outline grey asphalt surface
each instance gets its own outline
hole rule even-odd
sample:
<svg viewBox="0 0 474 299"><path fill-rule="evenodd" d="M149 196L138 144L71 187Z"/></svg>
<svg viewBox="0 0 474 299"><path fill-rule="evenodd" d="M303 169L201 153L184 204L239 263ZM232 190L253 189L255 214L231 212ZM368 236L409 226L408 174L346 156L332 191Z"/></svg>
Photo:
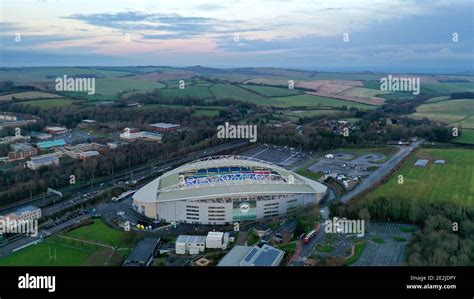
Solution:
<svg viewBox="0 0 474 299"><path fill-rule="evenodd" d="M411 144L410 146L403 147L389 160L383 164L376 170L367 177L351 191L341 196L339 200L344 203L349 202L352 198L366 190L374 185L380 181L384 177L390 173L397 165L415 149L420 146L424 142L421 140Z"/></svg>

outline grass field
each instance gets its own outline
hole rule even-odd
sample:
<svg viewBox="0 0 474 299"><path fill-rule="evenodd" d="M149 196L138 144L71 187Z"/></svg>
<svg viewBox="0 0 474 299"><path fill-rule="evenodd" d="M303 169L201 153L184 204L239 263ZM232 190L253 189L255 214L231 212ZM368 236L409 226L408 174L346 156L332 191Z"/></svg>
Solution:
<svg viewBox="0 0 474 299"><path fill-rule="evenodd" d="M439 97L434 97L426 101L425 103L433 103L442 101L449 100L450 96L437 96Z"/></svg>
<svg viewBox="0 0 474 299"><path fill-rule="evenodd" d="M212 98L213 96L210 92L208 87L202 86L186 86L185 89L173 88L160 89L160 93L161 95L166 98L178 98L193 97L208 98Z"/></svg>
<svg viewBox="0 0 474 299"><path fill-rule="evenodd" d="M66 233L65 236L84 240L96 242L112 246L119 248L126 247L132 247L135 245L127 239L127 233L110 228L110 227L101 220L96 220L94 224L85 226L79 228Z"/></svg>
<svg viewBox="0 0 474 299"><path fill-rule="evenodd" d="M55 235L48 238L41 243L24 248L4 258L0 258L0 266L89 266L112 265L120 265L124 257L129 255L132 249L136 244L136 240L127 233L115 230L109 227L101 220L96 220L93 224L81 227L72 231L65 233L62 238L60 235ZM87 243L81 240L100 243L104 245ZM108 246L112 246L118 248L115 252ZM79 240L74 240L63 238L65 237L79 239Z"/></svg>
<svg viewBox="0 0 474 299"><path fill-rule="evenodd" d="M416 201L438 202L443 201L453 201L469 205L474 205L474 161L473 157L474 151L467 149L418 149L410 158L405 161L399 170L395 172L388 182L380 186L366 196L368 198L376 198L380 196L384 196L389 200L396 200L402 198L406 198ZM427 158L431 160L429 164L425 167L416 167L413 165L418 158ZM433 159L444 159L447 163L441 166L433 163ZM403 184L398 184L398 175L403 175Z"/></svg>
<svg viewBox="0 0 474 299"><path fill-rule="evenodd" d="M453 92L472 91L474 91L474 83L472 82L459 82L455 83L421 83L422 91L429 92L431 92L445 94L449 94Z"/></svg>
<svg viewBox="0 0 474 299"><path fill-rule="evenodd" d="M229 98L238 100L251 102L260 105L269 105L273 102L271 100L263 96L243 88L239 87L235 85L227 84L215 84L209 88L216 99L222 99Z"/></svg>
<svg viewBox="0 0 474 299"><path fill-rule="evenodd" d="M461 129L461 134L460 136L453 139L452 141L457 143L468 144L474 144L474 129Z"/></svg>
<svg viewBox="0 0 474 299"><path fill-rule="evenodd" d="M40 99L55 98L61 98L61 96L56 94L49 93L37 91L27 91L25 92L21 92L9 94L4 95L0 96L0 101L8 101L12 100L13 96L16 100Z"/></svg>
<svg viewBox="0 0 474 299"><path fill-rule="evenodd" d="M247 85L240 85L241 87L252 91L267 97L273 97L288 96L302 94L302 92L300 91L295 90L291 90L287 88L274 87L270 86L263 86L251 85L245 84Z"/></svg>
<svg viewBox="0 0 474 299"><path fill-rule="evenodd" d="M315 108L328 107L340 107L345 106L349 109L352 107L364 110L369 109L373 109L376 107L359 103L331 98L312 95L304 94L306 95L300 95L285 97L280 97L272 98L272 106L285 108L298 106L301 107L311 107Z"/></svg>
<svg viewBox="0 0 474 299"><path fill-rule="evenodd" d="M28 67L24 68L0 69L0 77L16 82L22 82L41 81L50 80L53 82L57 77L61 77L65 75L69 76L88 75L93 75L97 77L114 77L132 74L130 72L110 69L109 70L90 67Z"/></svg>
<svg viewBox="0 0 474 299"><path fill-rule="evenodd" d="M307 117L322 116L326 116L338 114L342 113L344 111L332 109L316 109L314 110L292 110L284 111L283 114L286 115L294 117L303 117L301 118Z"/></svg>
<svg viewBox="0 0 474 299"><path fill-rule="evenodd" d="M440 122L452 125L456 125L463 128L469 128L474 129L474 99L460 99L458 100L452 100L423 104L416 108L416 113L409 115L414 118L423 118L425 117L431 120Z"/></svg>
<svg viewBox="0 0 474 299"><path fill-rule="evenodd" d="M359 87L353 87L342 92L340 95L354 96L359 97L368 97L366 98L375 97L383 94L387 94L390 92L386 92L379 90L374 89Z"/></svg>
<svg viewBox="0 0 474 299"><path fill-rule="evenodd" d="M74 248L70 246L54 240L55 241L46 240L41 243L22 249L4 258L0 258L0 266L78 266L85 265L93 252L85 249ZM50 257L55 255L56 259L50 259Z"/></svg>
<svg viewBox="0 0 474 299"><path fill-rule="evenodd" d="M60 98L56 99L43 99L37 100L23 101L19 103L26 105L31 105L31 106L40 108L45 109L58 108L67 107L72 105L74 101L70 99L63 98Z"/></svg>

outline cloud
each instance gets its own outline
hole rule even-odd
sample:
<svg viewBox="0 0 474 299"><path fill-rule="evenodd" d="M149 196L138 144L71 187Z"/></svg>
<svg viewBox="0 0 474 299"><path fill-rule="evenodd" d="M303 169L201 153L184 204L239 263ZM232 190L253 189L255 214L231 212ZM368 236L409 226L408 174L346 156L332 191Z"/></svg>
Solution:
<svg viewBox="0 0 474 299"><path fill-rule="evenodd" d="M194 8L198 10L211 11L224 9L227 7L218 4L214 4L208 3L210 4L201 4L194 7Z"/></svg>
<svg viewBox="0 0 474 299"><path fill-rule="evenodd" d="M226 22L211 18L199 17L184 17L176 14L147 13L130 11L131 12L89 14L75 14L64 18L69 19L78 20L94 26L116 29L126 31L134 31L138 30L147 31L159 31L164 33L150 34L144 34L144 38L157 39L186 38L204 34L218 30L222 26L230 25L232 22L226 21Z"/></svg>

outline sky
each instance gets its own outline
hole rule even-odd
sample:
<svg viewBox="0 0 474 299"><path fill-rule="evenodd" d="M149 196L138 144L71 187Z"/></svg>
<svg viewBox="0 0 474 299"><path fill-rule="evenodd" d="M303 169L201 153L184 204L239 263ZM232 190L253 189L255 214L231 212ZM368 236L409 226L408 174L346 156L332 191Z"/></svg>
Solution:
<svg viewBox="0 0 474 299"><path fill-rule="evenodd" d="M459 72L474 72L474 0L447 1L443 0L418 1L412 0L364 1L250 0L190 1L92 0L0 0L0 67L38 66L157 65L180 66L200 65L214 67L279 67L334 71L370 71Z"/></svg>

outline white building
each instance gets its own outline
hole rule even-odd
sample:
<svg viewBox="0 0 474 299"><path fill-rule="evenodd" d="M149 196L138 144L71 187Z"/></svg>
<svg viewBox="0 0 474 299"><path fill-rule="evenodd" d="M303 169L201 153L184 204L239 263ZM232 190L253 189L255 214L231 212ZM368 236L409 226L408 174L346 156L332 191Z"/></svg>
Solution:
<svg viewBox="0 0 474 299"><path fill-rule="evenodd" d="M125 128L123 133L120 134L120 138L127 141L133 141L141 139L141 140L154 141L162 141L162 134L158 133L143 131L136 131L135 129Z"/></svg>
<svg viewBox="0 0 474 299"><path fill-rule="evenodd" d="M229 241L229 234L227 233L219 232L211 231L213 232L209 232L206 238L206 248L215 249L226 249Z"/></svg>
<svg viewBox="0 0 474 299"><path fill-rule="evenodd" d="M56 154L45 154L47 155L35 156L37 157L32 157L31 160L26 162L26 167L31 168L29 169L35 170L43 166L56 165L60 164L59 163L59 159Z"/></svg>
<svg viewBox="0 0 474 299"><path fill-rule="evenodd" d="M204 252L205 248L206 240L206 236L181 235L179 235L176 241L175 246L175 250L176 254L189 254L193 255L198 254L202 252Z"/></svg>

